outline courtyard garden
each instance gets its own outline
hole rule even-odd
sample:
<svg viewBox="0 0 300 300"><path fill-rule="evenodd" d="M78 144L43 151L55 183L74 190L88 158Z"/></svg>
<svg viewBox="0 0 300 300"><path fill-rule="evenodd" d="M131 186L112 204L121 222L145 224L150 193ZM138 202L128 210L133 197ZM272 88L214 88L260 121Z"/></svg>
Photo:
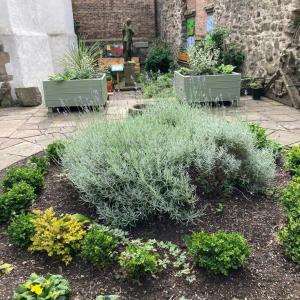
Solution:
<svg viewBox="0 0 300 300"><path fill-rule="evenodd" d="M52 114L55 110L67 120L73 114L69 108L77 105L79 112L90 121L79 125L76 132L66 139L56 140L38 153L31 155L0 171L0 299L27 300L60 300L167 299L178 300L207 299L255 300L262 299L300 299L300 145L286 146L269 137L269 131L257 123L218 114L225 106L237 114L241 94L250 92L258 102L265 82L259 78L251 78L241 87L241 69L246 57L237 45L228 41L229 31L218 26L199 43L187 49L190 64L181 67L176 63L170 44L158 39L149 50L143 72L134 78L135 97L138 92L143 101L132 113L119 120L112 120L106 117L108 92L117 79L112 70L102 64L102 52L98 43L91 46L79 39L78 44L65 55L63 72L51 76L44 82L45 104Z"/></svg>

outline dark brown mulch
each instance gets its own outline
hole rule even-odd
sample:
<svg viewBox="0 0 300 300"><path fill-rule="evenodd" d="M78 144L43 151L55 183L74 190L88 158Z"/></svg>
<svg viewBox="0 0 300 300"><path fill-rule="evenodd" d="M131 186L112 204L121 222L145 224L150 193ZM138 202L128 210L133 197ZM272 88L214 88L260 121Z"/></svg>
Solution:
<svg viewBox="0 0 300 300"><path fill-rule="evenodd" d="M40 274L53 273L63 274L69 281L72 288L72 299L94 300L98 294L119 294L124 299L179 299L182 295L189 299L205 299L216 300L220 299L259 300L272 299L277 300L300 299L300 267L284 257L282 248L277 241L276 232L285 220L282 209L274 197L260 197L253 195L245 195L238 191L235 196L218 198L207 200L201 200L201 205L207 207L204 214L195 224L186 226L172 223L166 219L155 220L140 225L129 233L132 237L153 238L174 242L184 247L183 236L195 230L203 228L209 232L214 232L218 230L239 231L245 235L252 247L252 254L245 269L233 272L228 278L210 275L204 270L195 269L197 280L191 284L187 283L183 278L174 277L174 270L170 270L161 274L156 278L148 278L140 283L127 281L119 277L117 266L107 269L97 269L77 258L67 267L62 263L42 255L33 255L10 244L5 233L5 226L0 226L0 260L13 264L15 268L13 272L0 278L0 300L11 299L13 292L17 286L25 281L32 272L36 272ZM76 191L58 167L52 166L46 180L46 185L33 208L45 209L51 206L59 213L81 213L91 218L95 218L94 210L81 202ZM290 180L289 175L279 168L277 173L276 186L283 186ZM215 212L220 202L224 205L224 210L220 213ZM0 178L5 173L0 171Z"/></svg>

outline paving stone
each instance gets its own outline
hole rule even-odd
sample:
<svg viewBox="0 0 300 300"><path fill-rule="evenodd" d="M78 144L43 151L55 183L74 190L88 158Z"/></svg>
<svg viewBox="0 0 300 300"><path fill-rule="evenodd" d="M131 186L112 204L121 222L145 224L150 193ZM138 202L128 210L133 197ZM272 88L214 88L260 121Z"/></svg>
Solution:
<svg viewBox="0 0 300 300"><path fill-rule="evenodd" d="M20 127L24 122L24 120L18 120L8 121L4 121L0 120L0 137L8 137Z"/></svg>
<svg viewBox="0 0 300 300"><path fill-rule="evenodd" d="M1 170L8 167L14 163L15 163L21 160L22 159L24 159L24 157L16 155L11 155L7 153L2 150L1 152L0 150L0 158L1 156L0 163L0 170Z"/></svg>
<svg viewBox="0 0 300 300"><path fill-rule="evenodd" d="M42 133L38 130L25 130L21 129L16 131L9 137L12 138L24 138L28 137L37 136L41 134Z"/></svg>
<svg viewBox="0 0 300 300"><path fill-rule="evenodd" d="M289 131L285 131L279 130L268 136L271 138L276 140L281 143L285 145L291 145L300 142L300 134L298 133L294 133Z"/></svg>
<svg viewBox="0 0 300 300"><path fill-rule="evenodd" d="M296 121L296 118L290 116L285 114L275 114L275 115L270 113L269 116L269 118L278 122L289 122Z"/></svg>
<svg viewBox="0 0 300 300"><path fill-rule="evenodd" d="M6 153L12 155L17 155L25 157L27 157L37 153L43 150L43 147L34 143L30 143L30 142L25 141L23 142L18 144L11 147L5 149Z"/></svg>
<svg viewBox="0 0 300 300"><path fill-rule="evenodd" d="M24 141L21 139L16 139L8 138L10 139L6 139L6 141L2 142L0 146L0 150L5 149L18 144L22 143Z"/></svg>

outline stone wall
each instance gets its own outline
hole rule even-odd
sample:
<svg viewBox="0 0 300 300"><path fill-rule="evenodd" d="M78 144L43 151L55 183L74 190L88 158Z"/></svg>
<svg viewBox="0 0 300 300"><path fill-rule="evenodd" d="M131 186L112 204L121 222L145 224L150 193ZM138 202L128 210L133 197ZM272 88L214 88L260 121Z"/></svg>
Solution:
<svg viewBox="0 0 300 300"><path fill-rule="evenodd" d="M74 19L78 22L80 22L80 32L87 39L114 40L119 40L122 36L122 28L123 24L127 18L131 18L135 32L135 38L142 39L151 40L155 38L155 9L154 0L129 0L125 1L117 0L72 0L73 6Z"/></svg>
<svg viewBox="0 0 300 300"><path fill-rule="evenodd" d="M185 38L185 19L184 14L187 5L186 0L159 0L161 2L160 19L160 34L162 39L168 42L173 50L174 54L179 50Z"/></svg>
<svg viewBox="0 0 300 300"><path fill-rule="evenodd" d="M300 0L215 0L214 13L216 23L225 27L231 31L231 39L246 52L246 61L244 67L244 75L249 76L264 76L271 77L277 70L279 65L279 61L281 53L285 48L289 47L292 41L293 31L292 21L294 16L293 12L296 5L300 9Z"/></svg>

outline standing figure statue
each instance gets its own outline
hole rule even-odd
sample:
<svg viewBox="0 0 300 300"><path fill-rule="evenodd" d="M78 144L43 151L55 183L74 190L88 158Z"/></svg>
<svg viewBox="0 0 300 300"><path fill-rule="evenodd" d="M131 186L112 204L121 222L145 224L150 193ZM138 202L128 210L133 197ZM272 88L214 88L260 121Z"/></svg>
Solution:
<svg viewBox="0 0 300 300"><path fill-rule="evenodd" d="M130 18L128 18L125 23L124 23L122 32L123 38L123 44L124 58L125 62L131 61L132 57L132 48L134 32L132 27L132 23Z"/></svg>

